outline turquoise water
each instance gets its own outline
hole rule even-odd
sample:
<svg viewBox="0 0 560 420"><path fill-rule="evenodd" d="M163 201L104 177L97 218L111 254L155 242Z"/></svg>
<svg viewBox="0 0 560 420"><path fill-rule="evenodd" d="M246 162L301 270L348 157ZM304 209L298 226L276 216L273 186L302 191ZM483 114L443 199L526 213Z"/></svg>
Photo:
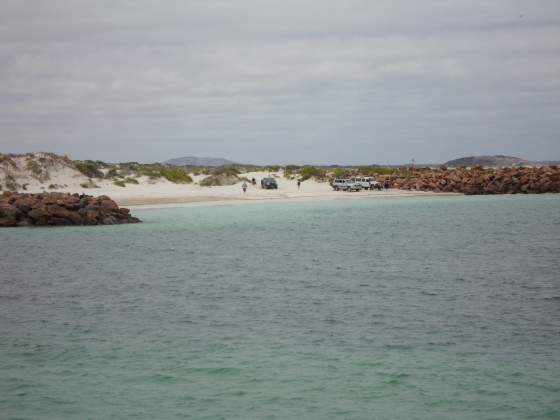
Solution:
<svg viewBox="0 0 560 420"><path fill-rule="evenodd" d="M0 231L0 419L121 419L560 419L560 196L515 196L265 203L235 206L135 211L146 223L126 226L6 229Z"/></svg>

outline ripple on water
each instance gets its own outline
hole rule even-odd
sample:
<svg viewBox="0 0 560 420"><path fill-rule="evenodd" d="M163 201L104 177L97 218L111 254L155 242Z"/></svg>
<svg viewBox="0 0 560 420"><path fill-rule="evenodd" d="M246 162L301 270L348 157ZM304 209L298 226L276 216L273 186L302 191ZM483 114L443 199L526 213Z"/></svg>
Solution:
<svg viewBox="0 0 560 420"><path fill-rule="evenodd" d="M30 229L1 231L0 270L0 411L5 418L250 418L360 419L364 418L465 419L559 418L560 318L559 249L560 201L556 196L535 197L479 197L302 203L265 203L243 206L139 211L146 224L102 229Z"/></svg>

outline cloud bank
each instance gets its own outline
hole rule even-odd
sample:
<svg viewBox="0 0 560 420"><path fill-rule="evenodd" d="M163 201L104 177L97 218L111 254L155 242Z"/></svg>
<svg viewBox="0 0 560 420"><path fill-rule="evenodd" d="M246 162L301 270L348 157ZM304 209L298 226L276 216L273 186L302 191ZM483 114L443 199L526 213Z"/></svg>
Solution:
<svg viewBox="0 0 560 420"><path fill-rule="evenodd" d="M560 1L520 1L513 0L473 1L296 0L84 1L2 1L0 5L0 150L16 152L38 150L62 152L81 159L159 161L182 155L215 155L242 162L267 163L376 163L439 162L463 155L505 153L536 160L560 159Z"/></svg>

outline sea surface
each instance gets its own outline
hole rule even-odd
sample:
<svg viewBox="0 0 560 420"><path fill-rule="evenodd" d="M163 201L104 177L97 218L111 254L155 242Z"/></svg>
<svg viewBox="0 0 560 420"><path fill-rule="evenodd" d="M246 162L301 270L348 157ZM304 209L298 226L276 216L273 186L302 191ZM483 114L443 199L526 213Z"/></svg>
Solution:
<svg viewBox="0 0 560 420"><path fill-rule="evenodd" d="M529 196L408 198L275 202L224 206L133 211L145 221L139 225L91 227L1 229L0 235L0 419L374 419L560 419L560 196Z"/></svg>

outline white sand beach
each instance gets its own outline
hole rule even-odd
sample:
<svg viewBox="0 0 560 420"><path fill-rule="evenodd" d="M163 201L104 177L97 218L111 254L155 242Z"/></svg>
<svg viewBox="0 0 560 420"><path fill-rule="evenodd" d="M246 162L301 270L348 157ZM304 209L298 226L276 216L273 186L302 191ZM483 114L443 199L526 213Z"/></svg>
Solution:
<svg viewBox="0 0 560 420"><path fill-rule="evenodd" d="M66 169L51 171L51 178L48 183L42 183L30 178L27 187L26 191L32 193L49 191L47 184L56 186L56 191L94 195L107 195L116 201L120 206L148 207L213 205L239 203L246 203L259 200L318 199L340 199L374 197L400 197L437 195L429 192L392 190L350 192L334 191L328 183L310 179L303 182L299 188L295 179L287 179L281 170L275 173L261 172L250 172L241 174L240 178L256 179L256 186L247 181L248 188L245 194L242 189L243 180L231 186L200 186L199 183L206 175L192 175L193 182L189 184L176 184L163 179L155 181L145 177L138 178L138 184L128 184L124 187L118 186L109 180L93 180L97 188L85 188L81 185L88 179ZM270 176L274 177L278 184L278 189L269 190L261 188L260 179Z"/></svg>

